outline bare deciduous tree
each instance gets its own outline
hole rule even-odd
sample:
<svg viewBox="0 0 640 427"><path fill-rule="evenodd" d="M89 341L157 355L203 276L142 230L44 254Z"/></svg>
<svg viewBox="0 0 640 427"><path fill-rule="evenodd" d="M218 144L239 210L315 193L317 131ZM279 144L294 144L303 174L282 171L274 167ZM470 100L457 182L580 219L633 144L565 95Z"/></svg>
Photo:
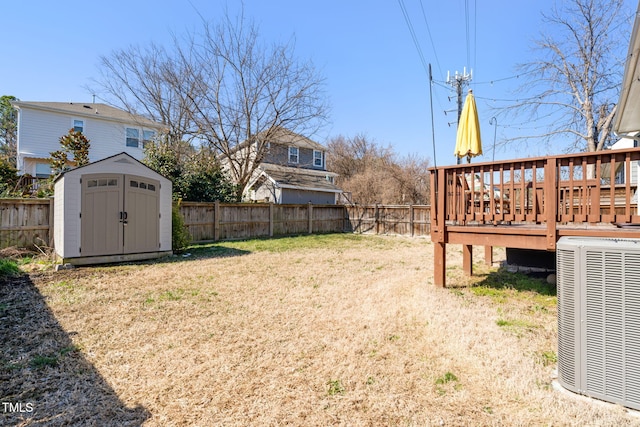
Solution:
<svg viewBox="0 0 640 427"><path fill-rule="evenodd" d="M382 147L363 135L358 135L352 138L341 136L335 137L328 143L327 160L328 169L339 174L337 185L344 191L351 194L351 202L363 204L381 203L386 204L423 204L428 203L429 191L428 161L415 155L399 158L390 147Z"/></svg>
<svg viewBox="0 0 640 427"><path fill-rule="evenodd" d="M175 59L179 58L177 51L172 53L163 47L152 44L147 47L131 46L126 49L112 52L109 56L101 56L100 61L99 78L94 80L100 92L105 94L110 102L121 106L131 113L143 115L165 126L165 137L170 141L180 141L194 135L194 128L190 113L192 100L194 89L186 84L189 80L188 65Z"/></svg>
<svg viewBox="0 0 640 427"><path fill-rule="evenodd" d="M621 75L623 70L622 51L617 51L621 45L626 47L628 39L626 31L629 22L623 12L624 0L566 0L555 5L549 14L543 14L543 21L549 27L536 42L536 59L519 66L527 77L527 83L521 86L520 93L532 94L522 101L507 108L508 112L514 115L524 112L529 112L528 120L535 121L543 119L551 124L546 126L544 131L536 135L519 136L508 141L527 139L542 139L548 142L563 141L556 137L566 138L561 144L568 150L600 151L610 142L612 135L611 127L621 84Z"/></svg>
<svg viewBox="0 0 640 427"><path fill-rule="evenodd" d="M238 199L266 151L270 138L282 128L310 137L324 124L328 110L323 90L323 80L310 62L298 61L294 55L293 43L265 45L261 42L257 27L241 15L235 18L225 15L217 26L204 21L201 33L191 33L181 39L175 36L172 51L153 45L146 49L130 48L102 58L103 71L99 84L102 89L130 111L141 113L166 125L174 141L190 136L209 146L221 159L234 182L238 185Z"/></svg>
<svg viewBox="0 0 640 427"><path fill-rule="evenodd" d="M205 24L201 38L194 38L188 52L194 58L198 74L193 73L193 84L199 87L200 100L194 100L194 118L200 134L215 151L221 153L234 181L238 184L240 193L243 191L267 150L268 143L282 128L306 136L315 133L326 118L327 109L324 96L322 81L311 63L296 61L292 44L266 46L261 44L256 26L240 16L234 20L227 16L221 23L214 27Z"/></svg>

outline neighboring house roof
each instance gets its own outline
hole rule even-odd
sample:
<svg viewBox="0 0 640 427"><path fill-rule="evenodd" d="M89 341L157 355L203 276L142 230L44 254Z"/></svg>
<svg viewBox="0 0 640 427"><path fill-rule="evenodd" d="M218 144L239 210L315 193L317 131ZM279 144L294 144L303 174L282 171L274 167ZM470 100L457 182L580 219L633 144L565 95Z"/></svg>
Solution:
<svg viewBox="0 0 640 427"><path fill-rule="evenodd" d="M269 138L269 142L295 146L297 147L313 149L319 151L324 151L325 147L318 143L308 138L283 128L277 128ZM257 136L260 137L267 132L262 132Z"/></svg>
<svg viewBox="0 0 640 427"><path fill-rule="evenodd" d="M284 128L279 127L273 130L267 139L266 135L271 131L267 130L258 133L255 138L258 140L264 140L270 143L295 146L301 148L307 148L319 151L325 151L326 149L324 146L306 137ZM235 147L230 151L234 152L243 149L249 145L249 141L244 141Z"/></svg>
<svg viewBox="0 0 640 427"><path fill-rule="evenodd" d="M278 165L267 163L263 163L259 168L268 178L278 186L282 188L289 188L303 190L341 193L342 192L338 187L327 180L327 177L334 177L338 175L332 172L292 167Z"/></svg>
<svg viewBox="0 0 640 427"><path fill-rule="evenodd" d="M101 119L122 122L134 123L138 125L159 129L163 126L142 116L132 114L124 110L100 103L84 103L62 102L40 102L12 101L11 104L18 108L28 108L56 113L60 113L93 118L98 117Z"/></svg>

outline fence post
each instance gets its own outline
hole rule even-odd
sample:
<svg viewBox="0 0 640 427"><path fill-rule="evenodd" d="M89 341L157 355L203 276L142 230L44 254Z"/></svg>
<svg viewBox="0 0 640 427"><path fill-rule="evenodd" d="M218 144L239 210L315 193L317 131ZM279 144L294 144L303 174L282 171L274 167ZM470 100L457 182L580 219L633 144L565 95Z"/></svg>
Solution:
<svg viewBox="0 0 640 427"><path fill-rule="evenodd" d="M342 232L347 232L348 230L347 225L347 221L349 217L349 214L348 209L346 205L343 205L343 209L342 228Z"/></svg>
<svg viewBox="0 0 640 427"><path fill-rule="evenodd" d="M308 233L311 234L313 233L313 207L311 202L309 202L308 205Z"/></svg>
<svg viewBox="0 0 640 427"><path fill-rule="evenodd" d="M269 202L269 237L273 237L274 233L274 206L273 202Z"/></svg>
<svg viewBox="0 0 640 427"><path fill-rule="evenodd" d="M218 241L220 238L220 203L217 199L214 203L214 241Z"/></svg>
<svg viewBox="0 0 640 427"><path fill-rule="evenodd" d="M410 236L413 237L414 237L414 208L413 204L411 204L409 205L410 213Z"/></svg>
<svg viewBox="0 0 640 427"><path fill-rule="evenodd" d="M374 210L374 222L375 234L378 235L379 233L379 210L378 205L379 204L375 203Z"/></svg>

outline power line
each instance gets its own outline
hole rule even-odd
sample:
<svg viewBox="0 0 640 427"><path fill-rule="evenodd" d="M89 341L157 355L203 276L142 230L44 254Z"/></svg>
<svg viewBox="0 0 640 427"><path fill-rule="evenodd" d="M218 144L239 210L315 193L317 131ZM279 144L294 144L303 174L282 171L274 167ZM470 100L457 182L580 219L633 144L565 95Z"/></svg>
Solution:
<svg viewBox="0 0 640 427"><path fill-rule="evenodd" d="M420 0L420 4L423 17L427 30L431 44L438 69L440 73L440 75L444 75L443 74L438 57L436 49L430 29L426 14L422 0Z"/></svg>
<svg viewBox="0 0 640 427"><path fill-rule="evenodd" d="M492 101L495 102L502 102L517 103L527 101L531 99L536 98L535 97L516 99L497 98L476 96L475 98L478 100Z"/></svg>
<svg viewBox="0 0 640 427"><path fill-rule="evenodd" d="M405 21L412 37L415 46L417 50L425 72L428 76L429 74L428 67L414 29L410 19L403 0L398 0L399 5L401 9L405 19Z"/></svg>
<svg viewBox="0 0 640 427"><path fill-rule="evenodd" d="M532 70L523 72L518 74L493 80L481 82L475 82L474 85L480 85L487 84L492 85L496 83L508 80L515 79L537 72L544 67L539 67Z"/></svg>
<svg viewBox="0 0 640 427"><path fill-rule="evenodd" d="M477 61L477 7L477 0L474 0L474 35L473 39L474 43L473 48L473 64L470 64L471 70L476 69Z"/></svg>
<svg viewBox="0 0 640 427"><path fill-rule="evenodd" d="M465 27L466 45L467 66L471 67L470 56L470 44L469 11L469 0L465 0Z"/></svg>

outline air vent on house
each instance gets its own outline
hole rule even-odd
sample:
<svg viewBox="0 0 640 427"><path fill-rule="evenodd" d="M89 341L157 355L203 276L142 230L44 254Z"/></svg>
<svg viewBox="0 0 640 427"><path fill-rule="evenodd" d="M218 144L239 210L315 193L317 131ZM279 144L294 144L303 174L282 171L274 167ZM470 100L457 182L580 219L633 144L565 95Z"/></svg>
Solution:
<svg viewBox="0 0 640 427"><path fill-rule="evenodd" d="M558 323L558 379L562 386L577 393L615 403L634 409L640 409L640 240L573 237L562 237L557 245Z"/></svg>

